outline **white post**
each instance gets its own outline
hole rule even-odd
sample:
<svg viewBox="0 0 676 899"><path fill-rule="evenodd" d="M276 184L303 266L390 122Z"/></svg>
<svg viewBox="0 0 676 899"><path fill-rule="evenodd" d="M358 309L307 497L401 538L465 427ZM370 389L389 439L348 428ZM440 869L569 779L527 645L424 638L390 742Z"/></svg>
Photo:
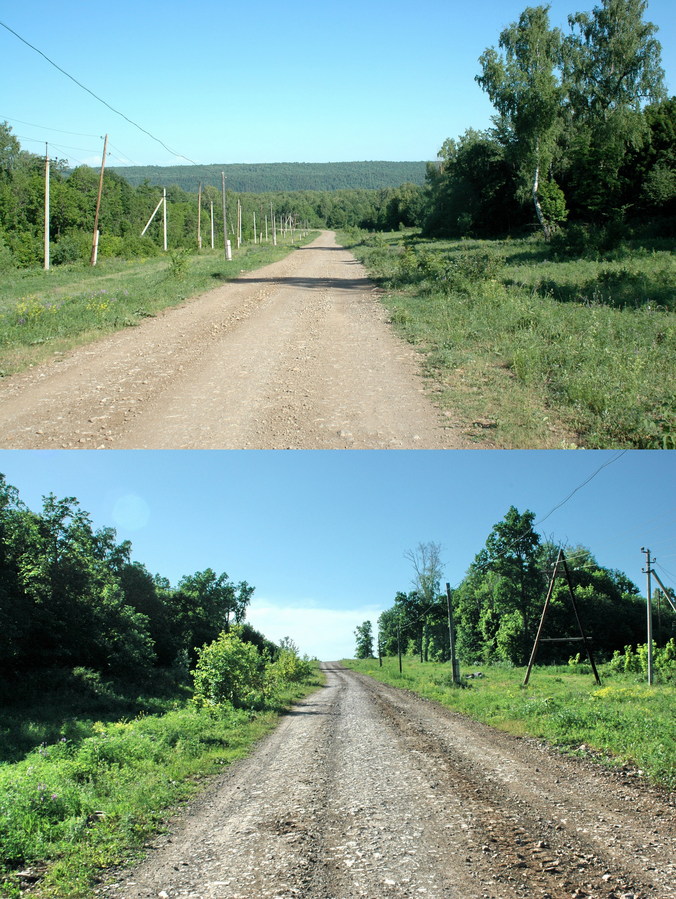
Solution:
<svg viewBox="0 0 676 899"><path fill-rule="evenodd" d="M201 209L202 189L202 185L200 181L198 192L198 248L201 252L202 246L201 221Z"/></svg>
<svg viewBox="0 0 676 899"><path fill-rule="evenodd" d="M45 188L45 214L44 237L44 269L49 271L50 265L49 225L50 213L50 170L48 150L48 145L46 142Z"/></svg>
<svg viewBox="0 0 676 899"><path fill-rule="evenodd" d="M254 243L256 244L258 243L257 238L257 231L256 218L256 214L254 210L253 215L253 223L254 239Z"/></svg>
<svg viewBox="0 0 676 899"><path fill-rule="evenodd" d="M214 218L213 199L210 203L210 214L211 236L211 249L214 250Z"/></svg>

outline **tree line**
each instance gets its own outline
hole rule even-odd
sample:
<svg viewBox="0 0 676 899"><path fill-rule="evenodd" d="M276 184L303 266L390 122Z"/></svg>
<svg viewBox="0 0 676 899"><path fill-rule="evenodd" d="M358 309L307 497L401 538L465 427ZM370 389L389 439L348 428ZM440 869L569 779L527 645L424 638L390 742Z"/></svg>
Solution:
<svg viewBox="0 0 676 899"><path fill-rule="evenodd" d="M482 550L476 555L461 583L450 592L457 653L465 664L504 662L525 666L530 656L549 583L560 547L548 540L542 540L534 529L535 514L528 510L522 513L512 506L502 520L493 527ZM625 573L600 566L589 549L578 546L566 550L575 596L584 632L599 659L608 659L628 646L645 643L646 621L645 601ZM415 571L413 590L396 592L393 606L382 613L378 620L378 648L383 655L396 655L399 651L420 657L421 661L447 661L450 657L450 644L447 594L441 590L442 567L438 544L422 544L409 555ZM542 635L557 640L580 636L565 580L556 579ZM658 593L653 610L653 635L660 647L676 636L676 614ZM574 653L575 642L543 642L539 651L538 662L566 662ZM356 630L358 657L369 657L374 651L370 621Z"/></svg>
<svg viewBox="0 0 676 899"><path fill-rule="evenodd" d="M492 236L535 224L548 239L567 221L611 228L630 219L652 218L667 233L673 233L673 218L676 211L676 98L667 98L656 26L645 20L647 0L604 0L590 12L570 14L568 35L550 25L548 6L527 7L517 20L500 33L498 47L488 48L480 58L481 73L475 78L496 108L492 129L470 129L457 139L447 139L439 153L439 164L428 168L422 223L428 235Z"/></svg>
<svg viewBox="0 0 676 899"><path fill-rule="evenodd" d="M230 191L249 193L290 192L306 191L321 192L340 190L374 190L394 188L404 183L423 184L425 179L426 162L355 161L332 163L274 163L173 166L135 166L117 167L113 169L134 187L147 182L158 185L172 184L188 192L197 193L200 184L220 188L223 173Z"/></svg>
<svg viewBox="0 0 676 899"><path fill-rule="evenodd" d="M290 219L313 228L359 228L386 230L399 227L403 210L422 189L411 183L400 188L284 191L260 193L236 193L227 189L225 206L229 237L234 244L238 201L242 208L242 237L246 242L266 236L272 240L272 215L279 221ZM0 123L0 272L43 264L44 254L45 196L45 158L24 151L8 123ZM162 216L157 215L143 237L142 232L162 195L162 189L146 181L134 186L116 170L105 169L99 221L99 257L132 258L152 256L163 252ZM55 265L83 263L90 259L100 172L84 164L70 171L63 160L50 160L50 209L49 216L50 262ZM223 195L218 187L205 183L201 197L201 215L197 195L167 181L168 248L198 249L198 217L204 248L210 245L211 216L213 211L216 246L223 246Z"/></svg>
<svg viewBox="0 0 676 899"><path fill-rule="evenodd" d="M185 675L198 658L199 648L236 626L239 637L274 660L280 649L244 621L255 588L245 581L234 583L227 574L208 569L183 576L175 587L163 576L151 574L143 564L131 560L131 542L118 542L113 528L94 529L90 517L73 497L44 496L41 511L33 512L22 502L17 491L0 474L0 674L16 676L32 670L85 668L110 677L137 679L157 668L170 668Z"/></svg>

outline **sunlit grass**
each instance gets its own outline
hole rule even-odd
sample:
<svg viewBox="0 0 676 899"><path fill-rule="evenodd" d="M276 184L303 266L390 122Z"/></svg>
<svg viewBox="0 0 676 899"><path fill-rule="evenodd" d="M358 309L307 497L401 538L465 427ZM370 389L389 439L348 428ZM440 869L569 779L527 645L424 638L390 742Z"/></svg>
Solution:
<svg viewBox="0 0 676 899"><path fill-rule="evenodd" d="M542 241L423 241L411 235L394 234L369 238L352 248L384 289L383 299L395 327L424 354L424 365L440 405L461 421L467 434L479 444L503 448L608 447L672 448L676 443L676 256L664 250L625 249L606 261L555 259Z"/></svg>

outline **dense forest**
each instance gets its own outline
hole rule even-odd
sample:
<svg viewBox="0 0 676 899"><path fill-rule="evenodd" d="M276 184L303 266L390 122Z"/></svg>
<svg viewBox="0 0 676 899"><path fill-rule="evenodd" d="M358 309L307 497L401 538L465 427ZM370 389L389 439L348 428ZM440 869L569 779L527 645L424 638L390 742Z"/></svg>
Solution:
<svg viewBox="0 0 676 899"><path fill-rule="evenodd" d="M503 520L496 524L459 585L451 592L458 654L464 665L499 662L521 665L528 663L559 547L541 538L533 528L535 514L510 507ZM583 628L597 658L607 660L617 651L622 652L625 646L645 643L646 619L645 600L624 572L600 567L589 549L577 546L566 550L578 610ZM437 544L423 544L411 555L416 573L413 591L396 593L393 606L381 614L378 622L380 649L383 655L396 655L399 649L423 660L447 661L450 656L447 597L440 592L441 569ZM557 577L542 636L553 640L580 636L565 579ZM660 593L655 596L653 635L660 647L676 635L676 615ZM564 662L581 651L579 642L542 642L538 662Z"/></svg>
<svg viewBox="0 0 676 899"><path fill-rule="evenodd" d="M676 98L667 99L655 26L644 19L647 0L605 0L590 13L570 14L568 35L550 25L547 6L527 7L517 21L500 33L498 49L488 48L480 58L481 73L475 79L488 95L496 111L491 130L468 129L460 138L446 140L439 154L441 167L429 169L423 226L428 234L459 236L472 233L482 236L503 234L525 226L538 227L547 239L569 222L617 229L626 222L651 219L658 227L672 234L676 207Z"/></svg>
<svg viewBox="0 0 676 899"><path fill-rule="evenodd" d="M281 191L273 193L234 193L227 184L225 203L229 237L234 240L238 202L242 208L242 236L245 241L254 239L254 215L257 235L272 238L272 215L278 223L285 218L310 227L388 229L397 228L400 223L413 224L421 187L411 184L376 190ZM10 126L0 123L0 272L15 268L41 265L44 258L45 204L45 159L23 151ZM162 189L147 182L135 187L113 169L104 172L99 228L100 233L99 256L130 258L155 255L163 250L162 215L156 215L144 237L142 232L162 196ZM49 215L50 261L55 265L89 261L100 173L85 165L70 171L62 160L50 160L50 211ZM176 186L167 186L168 248L198 249L198 216L204 248L209 246L212 213L217 244L222 246L223 224L223 198L220 189L208 185L203 188L200 209L197 195Z"/></svg>
<svg viewBox="0 0 676 899"><path fill-rule="evenodd" d="M236 192L257 193L306 191L367 190L394 188L408 182L422 186L425 180L426 162L357 161L333 163L275 163L178 166L133 166L112 168L134 187L146 183L162 186L176 186L188 192L197 193L200 184L221 189L223 173L228 189Z"/></svg>
<svg viewBox="0 0 676 899"><path fill-rule="evenodd" d="M106 677L139 679L158 668L171 669L184 676L197 659L199 648L213 641L235 624L241 637L274 658L279 649L244 621L254 588L245 581L235 583L225 574L209 569L183 576L175 587L160 575L153 575L140 563L131 560L131 543L118 543L113 528L93 529L91 519L74 498L45 497L40 512L32 512L21 500L17 491L0 474L0 673L6 677L44 669L63 670L84 669Z"/></svg>

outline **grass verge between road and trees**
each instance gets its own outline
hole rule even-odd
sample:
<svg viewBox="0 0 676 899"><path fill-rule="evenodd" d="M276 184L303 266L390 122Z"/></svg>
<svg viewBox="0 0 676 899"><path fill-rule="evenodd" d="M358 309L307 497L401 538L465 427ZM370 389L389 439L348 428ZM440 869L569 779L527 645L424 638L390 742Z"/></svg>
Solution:
<svg viewBox="0 0 676 899"><path fill-rule="evenodd" d="M77 695L61 690L33 697L32 704L13 702L0 715L1 748L5 755L0 768L0 894L7 899L18 897L81 899L89 897L105 869L129 863L141 856L150 837L163 829L163 823L176 807L198 791L204 780L251 751L253 744L271 730L288 707L318 687L322 680L315 664L310 675L301 682L280 682L260 708L237 708L229 702L212 707L199 706L188 697L188 688L137 696L131 688L100 680L93 672L77 671L73 676L91 683ZM23 733L24 749L31 741L34 747L18 760L9 732L16 727ZM121 709L128 709L130 714L120 717Z"/></svg>
<svg viewBox="0 0 676 899"><path fill-rule="evenodd" d="M410 232L342 235L343 242L364 263L371 277L384 289L383 301L397 330L426 356L424 366L439 404L478 446L504 448L609 447L674 448L676 441L676 257L666 240L627 242L604 254L547 242L538 237L503 240L425 240Z"/></svg>
<svg viewBox="0 0 676 899"><path fill-rule="evenodd" d="M281 259L294 249L313 239L318 232L314 232L301 242L281 238L278 247L269 244L247 245L233 251L233 260L225 260L223 250L203 250L199 254L178 250L145 259L102 259L95 268L82 264L58 266L48 271L33 268L0 273L0 376L9 375L117 330L138 324L144 317L152 317L162 310L234 279L243 271L251 271Z"/></svg>
<svg viewBox="0 0 676 899"><path fill-rule="evenodd" d="M626 766L635 774L641 772L653 782L671 790L676 790L676 685L673 681L650 686L637 675L617 674L608 663L599 667L602 686L597 686L587 665L537 666L533 669L528 686L522 687L526 669L496 666L478 667L470 670L483 676L463 680L462 686L452 685L449 663L422 663L409 657L403 659L403 674L399 673L398 658L384 658L382 668L376 660L345 660L343 665L397 687L408 689L481 722L516 735L541 738L565 751L592 758L612 766Z"/></svg>

